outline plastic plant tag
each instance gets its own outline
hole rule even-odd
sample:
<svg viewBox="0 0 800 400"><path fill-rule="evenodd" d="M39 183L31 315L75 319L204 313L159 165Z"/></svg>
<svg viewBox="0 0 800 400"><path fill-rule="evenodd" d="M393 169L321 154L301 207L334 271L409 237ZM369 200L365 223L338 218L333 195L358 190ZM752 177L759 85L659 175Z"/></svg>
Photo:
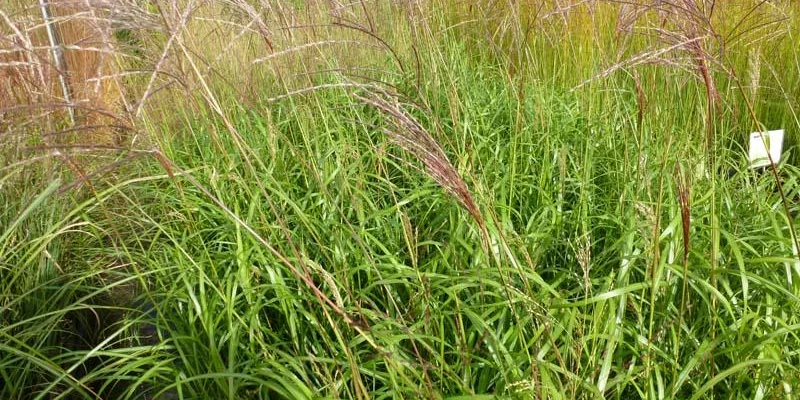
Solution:
<svg viewBox="0 0 800 400"><path fill-rule="evenodd" d="M784 130L773 130L764 132L754 132L750 134L749 153L750 168L756 168L770 166L770 156L776 165L779 163L781 155Z"/></svg>

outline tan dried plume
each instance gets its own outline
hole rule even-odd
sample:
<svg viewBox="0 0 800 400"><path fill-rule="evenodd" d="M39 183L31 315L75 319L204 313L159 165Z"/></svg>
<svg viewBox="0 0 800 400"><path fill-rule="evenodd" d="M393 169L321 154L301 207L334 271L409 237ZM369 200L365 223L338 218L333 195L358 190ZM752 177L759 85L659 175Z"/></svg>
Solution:
<svg viewBox="0 0 800 400"><path fill-rule="evenodd" d="M389 117L390 128L384 128L383 132L396 144L415 157L424 165L426 173L452 196L466 209L478 224L484 237L486 232L485 221L466 183L450 161L442 148L429 132L407 111L397 97L385 92L371 91L364 95L354 94L354 97L365 103L374 107Z"/></svg>

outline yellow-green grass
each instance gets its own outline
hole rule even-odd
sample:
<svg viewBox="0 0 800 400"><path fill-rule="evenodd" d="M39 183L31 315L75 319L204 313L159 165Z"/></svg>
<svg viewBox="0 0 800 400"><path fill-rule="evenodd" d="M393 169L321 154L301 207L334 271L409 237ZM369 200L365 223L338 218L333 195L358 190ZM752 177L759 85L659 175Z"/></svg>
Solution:
<svg viewBox="0 0 800 400"><path fill-rule="evenodd" d="M621 26L622 2L528 2L359 2L348 4L263 1L151 2L129 5L115 41L128 107L118 116L131 139L122 149L96 149L108 162L84 168L51 168L67 158L4 141L0 207L0 398L494 398L792 398L799 389L800 271L793 228L799 194L797 159L797 11L790 3L741 1L702 10L691 26L678 22L677 0ZM744 139L759 126L787 129L786 156L776 171L749 171ZM33 117L9 123L16 135L41 135L57 128ZM703 47L665 41L665 35L699 33Z"/></svg>

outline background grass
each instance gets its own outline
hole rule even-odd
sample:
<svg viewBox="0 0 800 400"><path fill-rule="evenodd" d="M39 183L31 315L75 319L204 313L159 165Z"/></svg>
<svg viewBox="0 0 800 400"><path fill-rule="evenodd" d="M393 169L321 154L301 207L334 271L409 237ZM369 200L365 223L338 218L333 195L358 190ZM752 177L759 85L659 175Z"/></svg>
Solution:
<svg viewBox="0 0 800 400"><path fill-rule="evenodd" d="M113 21L116 39L108 44L118 65L93 79L116 81L125 96L106 99L103 130L91 121L92 108L72 127L63 109L85 103L62 104L57 92L28 92L3 110L0 186L0 398L449 398L793 398L799 389L800 266L793 228L800 194L796 152L798 80L797 11L789 2L663 2L658 6L603 1L430 3L426 2L285 2L265 1L112 2L94 7L95 16ZM1 64L6 75L47 68L47 52L12 39L37 35L36 7L3 11L6 53L24 62ZM745 140L759 126L787 131L783 161L773 172L747 169ZM115 134L114 146L94 146L96 134ZM75 52L98 47L81 41ZM78 7L71 19L89 18Z"/></svg>

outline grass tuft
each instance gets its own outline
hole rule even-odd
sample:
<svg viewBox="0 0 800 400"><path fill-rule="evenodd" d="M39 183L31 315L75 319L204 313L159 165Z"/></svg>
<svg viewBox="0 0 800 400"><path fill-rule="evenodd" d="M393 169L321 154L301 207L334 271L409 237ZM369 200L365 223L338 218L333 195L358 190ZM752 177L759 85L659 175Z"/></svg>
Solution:
<svg viewBox="0 0 800 400"><path fill-rule="evenodd" d="M343 2L109 0L95 3L59 1L51 3L62 44L49 44L39 7L15 0L0 11L0 377L0 399L295 399L344 398L521 399L792 398L800 388L800 261L795 230L800 192L797 150L799 78L797 9L783 1L662 1L651 4L594 0L527 2ZM750 132L767 128L787 131L781 163L765 171L749 170L745 148ZM67 71L59 71L50 54L64 50ZM68 77L75 97L64 96L58 77Z"/></svg>

